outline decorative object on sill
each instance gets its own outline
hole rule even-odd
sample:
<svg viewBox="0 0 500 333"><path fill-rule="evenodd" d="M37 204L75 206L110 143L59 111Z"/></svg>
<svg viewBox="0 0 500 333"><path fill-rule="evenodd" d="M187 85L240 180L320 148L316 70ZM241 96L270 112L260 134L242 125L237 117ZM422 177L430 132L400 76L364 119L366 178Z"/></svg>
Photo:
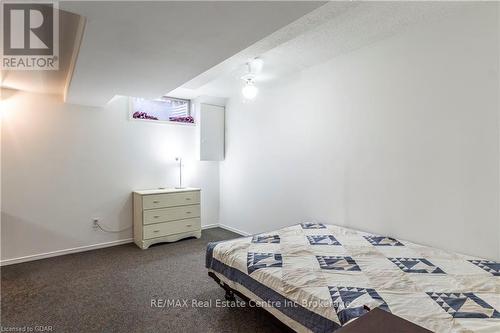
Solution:
<svg viewBox="0 0 500 333"><path fill-rule="evenodd" d="M169 120L172 121L176 122L189 123L194 124L194 118L192 116L188 116L186 117L170 117Z"/></svg>
<svg viewBox="0 0 500 333"><path fill-rule="evenodd" d="M143 119L156 120L160 120L157 117L151 116L146 113L147 112L141 112L137 111L133 113L133 118L138 119Z"/></svg>

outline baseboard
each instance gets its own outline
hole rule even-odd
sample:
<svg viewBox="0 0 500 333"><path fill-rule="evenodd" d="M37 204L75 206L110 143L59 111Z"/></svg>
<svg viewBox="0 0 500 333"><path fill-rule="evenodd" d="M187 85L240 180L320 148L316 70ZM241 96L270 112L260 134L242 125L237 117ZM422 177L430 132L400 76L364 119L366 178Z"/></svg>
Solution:
<svg viewBox="0 0 500 333"><path fill-rule="evenodd" d="M223 224L213 223L215 224L210 224L202 226L202 230L214 228L221 228L238 234L243 236L247 236L251 234L250 233L234 228Z"/></svg>
<svg viewBox="0 0 500 333"><path fill-rule="evenodd" d="M219 227L219 224L207 224L209 225L205 225L201 226L202 231L203 230L208 229L215 228Z"/></svg>
<svg viewBox="0 0 500 333"><path fill-rule="evenodd" d="M239 234L243 236L248 236L252 234L229 226L223 224L219 224L218 227L222 228L235 233Z"/></svg>
<svg viewBox="0 0 500 333"><path fill-rule="evenodd" d="M47 258L69 254L87 251L97 249L120 245L133 242L132 237L127 239L119 240L108 242L91 245L61 250L39 254L9 259L1 260L0 262L0 266L2 266L14 264L31 261Z"/></svg>
<svg viewBox="0 0 500 333"><path fill-rule="evenodd" d="M61 250L38 254L3 260L0 261L0 266L10 265L25 262L48 258L58 256L75 253L87 251L97 249L120 245L133 242L132 237L127 239L119 240L108 242L85 246ZM208 229L215 228L219 227L238 234L244 236L249 236L250 233L241 230L222 224L210 224L202 226L202 230Z"/></svg>

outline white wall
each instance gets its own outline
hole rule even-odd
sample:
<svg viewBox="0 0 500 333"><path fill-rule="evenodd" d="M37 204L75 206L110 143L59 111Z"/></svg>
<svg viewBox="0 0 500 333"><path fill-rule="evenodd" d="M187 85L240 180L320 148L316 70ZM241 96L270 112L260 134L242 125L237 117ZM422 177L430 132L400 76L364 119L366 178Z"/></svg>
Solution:
<svg viewBox="0 0 500 333"><path fill-rule="evenodd" d="M445 18L437 22L412 27L397 35L315 66L282 80L273 87L264 86L254 103L242 103L239 95L231 98L226 109L226 159L221 165L221 223L249 233L261 232L311 219L394 236L424 244L499 260L499 125L498 10L491 10L491 4L480 9Z"/></svg>
<svg viewBox="0 0 500 333"><path fill-rule="evenodd" d="M311 218L495 259L500 259L499 90L499 10L483 9L444 19L438 23L415 26L400 34L310 68L262 88L256 102L243 105L238 95L230 99L226 112L226 159L220 166L220 223L250 233L273 229ZM102 109L63 104L55 97L17 92L2 103L1 163L2 199L1 232L1 256L3 260L131 238L131 229L117 235L92 230L91 219L98 216L109 229L125 228L131 225L131 190L175 185L177 175L173 157L180 154L184 156L187 185L202 187L203 191L202 225L219 223L219 162L198 162L198 130L194 126L164 125L128 120L126 99L118 98Z"/></svg>
<svg viewBox="0 0 500 333"><path fill-rule="evenodd" d="M177 185L178 172L173 158L178 155L183 156L185 165L184 173L185 185L202 188L202 225L218 223L219 193L219 165L215 162L198 162L197 130L195 126L158 124L142 121L132 121L128 119L128 103L126 98L116 98L103 108L94 108L63 104L55 97L18 92L3 102L3 110L1 148L2 153L1 174L2 183L1 256L3 260L130 238L133 234L131 229L118 234L111 234L93 230L91 222L93 217L99 217L103 225L110 229L122 229L132 225L132 190Z"/></svg>
<svg viewBox="0 0 500 333"><path fill-rule="evenodd" d="M497 52L498 60L498 69L497 73L500 73L500 34L499 32L497 37L498 41L498 54ZM497 7L497 31L500 31L500 4L498 4ZM497 87L498 91L497 96L497 105L500 110L500 78L497 82ZM499 218L498 228L499 227L498 233L500 236L500 220ZM499 249L498 258L500 258L500 240L498 246L499 244L498 251ZM499 188L500 186L500 174L499 175ZM500 132L498 137L500 141ZM500 210L500 201L499 203L499 212ZM499 123L500 121L500 116L499 118ZM499 174L500 172L500 167L499 169ZM500 147L500 142L499 145ZM500 200L500 195L499 198Z"/></svg>

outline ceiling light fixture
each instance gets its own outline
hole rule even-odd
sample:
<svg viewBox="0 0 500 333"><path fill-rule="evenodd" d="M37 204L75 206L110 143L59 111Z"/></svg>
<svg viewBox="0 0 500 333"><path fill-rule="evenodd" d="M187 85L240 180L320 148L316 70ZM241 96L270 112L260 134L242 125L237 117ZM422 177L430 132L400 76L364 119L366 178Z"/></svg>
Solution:
<svg viewBox="0 0 500 333"><path fill-rule="evenodd" d="M258 88L255 84L255 79L257 71L258 73L262 68L263 62L261 58L256 58L246 64L247 68L247 74L240 78L244 81L244 85L242 89L242 94L245 99L250 100L254 99L258 93Z"/></svg>
<svg viewBox="0 0 500 333"><path fill-rule="evenodd" d="M255 85L254 80L253 78L247 78L246 77L244 86L242 89L242 93L245 98L250 100L255 98L256 97L258 93L258 89Z"/></svg>

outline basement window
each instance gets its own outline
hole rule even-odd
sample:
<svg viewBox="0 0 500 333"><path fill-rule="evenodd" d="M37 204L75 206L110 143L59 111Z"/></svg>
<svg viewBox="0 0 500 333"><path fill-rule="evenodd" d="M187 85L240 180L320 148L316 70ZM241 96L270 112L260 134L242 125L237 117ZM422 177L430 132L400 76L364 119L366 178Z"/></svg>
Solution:
<svg viewBox="0 0 500 333"><path fill-rule="evenodd" d="M194 119L191 113L190 100L169 97L165 96L158 99L150 100L142 98L131 97L130 107L131 109L131 118L137 120L144 120L156 122L168 122L190 124L194 124Z"/></svg>

